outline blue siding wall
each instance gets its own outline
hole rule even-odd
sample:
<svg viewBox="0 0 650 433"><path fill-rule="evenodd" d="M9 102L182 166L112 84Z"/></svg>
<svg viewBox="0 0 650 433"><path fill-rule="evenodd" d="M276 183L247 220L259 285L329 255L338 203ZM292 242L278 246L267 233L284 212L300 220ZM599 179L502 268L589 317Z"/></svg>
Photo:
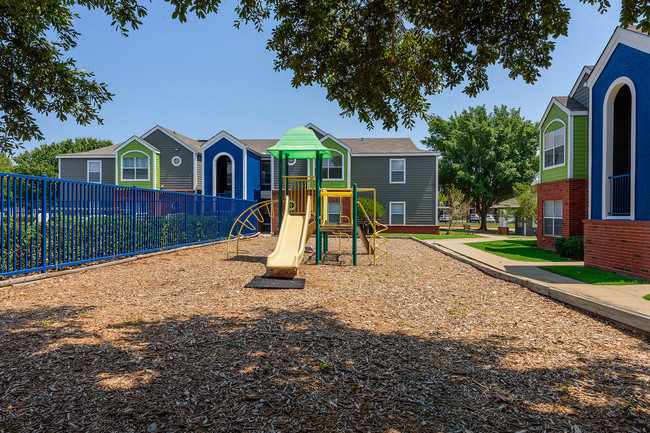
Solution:
<svg viewBox="0 0 650 433"><path fill-rule="evenodd" d="M220 153L225 152L232 156L234 162L235 180L234 178L235 188L235 198L243 198L243 150L223 137L222 139L203 151L203 176L205 188L203 193L207 195L213 195L213 167L215 156Z"/></svg>
<svg viewBox="0 0 650 433"><path fill-rule="evenodd" d="M612 82L623 76L629 77L634 84L636 92L636 133L635 220L650 220L650 153L650 98L650 55L625 45L619 44L610 58L606 66L593 87L591 112L592 132L592 143L591 188L589 192L591 207L591 219L602 219L602 171L603 157L602 153L603 139L603 105L605 96Z"/></svg>
<svg viewBox="0 0 650 433"><path fill-rule="evenodd" d="M247 195L247 199L256 201L260 199L261 179L261 157L249 151L247 154Z"/></svg>

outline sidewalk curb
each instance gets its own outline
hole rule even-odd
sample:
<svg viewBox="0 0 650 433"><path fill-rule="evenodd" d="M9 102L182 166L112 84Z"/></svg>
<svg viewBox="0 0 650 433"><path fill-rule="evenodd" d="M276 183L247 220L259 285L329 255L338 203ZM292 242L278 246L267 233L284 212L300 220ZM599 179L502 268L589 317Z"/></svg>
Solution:
<svg viewBox="0 0 650 433"><path fill-rule="evenodd" d="M5 280L0 280L0 288L13 286L30 283L36 281L65 275L87 271L104 267L122 264L145 258L197 248L220 244L227 243L228 239L213 241L173 248L142 254L135 255L120 259L114 260L110 259L91 265L76 265L77 267L60 271L55 271L20 277L13 278ZM246 239L258 237L259 233L242 237Z"/></svg>
<svg viewBox="0 0 650 433"><path fill-rule="evenodd" d="M476 260L438 244L434 244L412 237L410 238L441 253L472 266L490 276L521 285L536 293L543 295L585 311L592 313L617 323L625 328L640 332L650 336L650 316L578 294L522 277L516 276Z"/></svg>

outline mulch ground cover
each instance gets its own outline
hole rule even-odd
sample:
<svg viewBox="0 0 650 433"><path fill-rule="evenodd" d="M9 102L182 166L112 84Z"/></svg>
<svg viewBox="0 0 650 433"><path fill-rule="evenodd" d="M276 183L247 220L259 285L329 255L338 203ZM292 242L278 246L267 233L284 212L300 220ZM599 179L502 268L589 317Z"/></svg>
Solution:
<svg viewBox="0 0 650 433"><path fill-rule="evenodd" d="M249 239L242 245L251 254L225 260L225 244L167 254L0 290L0 432L387 432L650 432L650 343L649 339L482 273L410 240L393 239L386 245L390 253L389 263L371 267L369 256L360 256L358 268L352 267L350 254L329 254L326 265L315 266L309 254L298 275L308 281L304 290L264 290L243 288L254 276L265 274L264 260L274 247L276 238Z"/></svg>

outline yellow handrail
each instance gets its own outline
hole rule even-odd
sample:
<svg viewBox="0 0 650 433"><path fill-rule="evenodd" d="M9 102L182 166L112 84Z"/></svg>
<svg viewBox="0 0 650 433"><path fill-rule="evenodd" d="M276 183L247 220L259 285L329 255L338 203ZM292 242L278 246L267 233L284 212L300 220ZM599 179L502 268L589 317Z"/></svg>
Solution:
<svg viewBox="0 0 650 433"><path fill-rule="evenodd" d="M361 210L373 231L372 235L373 251L373 265L376 265L377 259L379 257L386 256L386 263L388 263L388 251L379 246L388 242L388 239L378 235L388 229L387 225L377 222L374 218L371 220L363 206L358 206ZM376 230L378 226L381 226L380 230Z"/></svg>
<svg viewBox="0 0 650 433"><path fill-rule="evenodd" d="M257 230L257 227L250 222L250 217L255 216L256 220L263 223L265 217L262 215L262 211L265 207L272 222L274 215L273 204L279 201L277 200L268 200L266 201L260 202L253 205L248 208L241 213L233 224L229 233L227 244L227 259L230 258L231 249L230 248L230 240L236 238L236 249L235 256L240 254L239 243L241 237L241 233L244 227L248 228L252 230ZM233 237L233 232L240 222L239 230L235 232L238 233ZM249 212L245 219L242 220L242 217ZM249 251L240 251L245 254Z"/></svg>

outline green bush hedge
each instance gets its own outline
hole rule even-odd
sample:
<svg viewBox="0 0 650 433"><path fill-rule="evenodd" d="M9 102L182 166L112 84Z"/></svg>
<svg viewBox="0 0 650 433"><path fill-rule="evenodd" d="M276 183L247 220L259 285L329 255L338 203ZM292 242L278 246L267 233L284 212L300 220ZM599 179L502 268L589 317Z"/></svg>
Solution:
<svg viewBox="0 0 650 433"><path fill-rule="evenodd" d="M583 236L572 236L574 237L558 238L555 241L555 247L558 254L563 257L566 257L577 260L584 260L584 241Z"/></svg>

